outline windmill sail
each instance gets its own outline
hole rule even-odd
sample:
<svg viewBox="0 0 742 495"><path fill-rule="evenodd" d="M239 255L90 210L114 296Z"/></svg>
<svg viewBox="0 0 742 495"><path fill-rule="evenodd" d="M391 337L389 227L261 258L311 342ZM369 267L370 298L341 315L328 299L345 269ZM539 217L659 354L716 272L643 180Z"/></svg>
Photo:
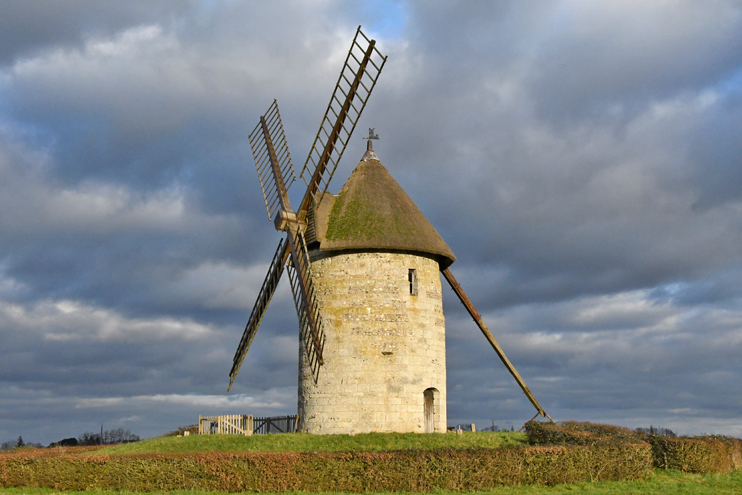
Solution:
<svg viewBox="0 0 742 495"><path fill-rule="evenodd" d="M260 182L269 219L273 220L277 211L281 206L282 191L286 192L295 180L295 174L276 100L275 99L266 113L262 116L260 121L248 136ZM277 179L274 173L272 160L276 161L279 172ZM280 186L279 182L283 182L283 187Z"/></svg>
<svg viewBox="0 0 742 495"><path fill-rule="evenodd" d="M322 322L313 289L310 262L302 229L290 205L284 174L290 172L290 177L293 181L293 169L275 99L271 106L250 135L250 140L266 202L269 219L275 214L275 225L277 229L287 232L287 245L292 259L291 285L300 325L301 338L305 340L310 364L316 381L318 375L319 366L323 364L322 352L324 344L324 334L322 330ZM262 315L261 304L256 314L256 318L249 321L241 344L234 362L238 368L256 331ZM264 285L271 295L277 284L287 257L282 254L280 261L274 257L274 262ZM276 275L274 284L272 276ZM283 250L279 245L279 249L283 254ZM259 304L263 300L259 296Z"/></svg>
<svg viewBox="0 0 742 495"><path fill-rule="evenodd" d="M294 239L295 244L292 248L292 262L289 268L289 277L300 326L300 339L304 344L307 354L308 363L315 381L318 379L319 368L323 363L322 353L324 348L325 338L322 320L312 280L309 258L303 233L299 232ZM297 256L293 256L294 251Z"/></svg>
<svg viewBox="0 0 742 495"><path fill-rule="evenodd" d="M370 40L361 31L359 26L314 142L300 175L308 186L307 192L298 211L299 217L303 220L312 200L318 205L324 192L326 192L335 171L387 58L381 54L375 46L375 40Z"/></svg>
<svg viewBox="0 0 742 495"><path fill-rule="evenodd" d="M288 244L281 239L270 266L249 319L247 323L233 360L233 364L230 374L230 382L227 392L230 389L233 383L258 329L263 317L277 286L282 274L285 263L289 253Z"/></svg>
<svg viewBox="0 0 742 495"><path fill-rule="evenodd" d="M305 221L308 209L320 189L325 192L386 60L375 47L375 40L368 39L361 31L359 26L317 135L302 172L307 188L300 207L296 213L292 211L287 191L296 178L277 104L275 100L249 135L249 139L269 219L273 220L277 230L286 231L288 243L280 243L235 355L231 373L230 388L243 361L290 255L289 275L300 326L300 339L304 342L310 367L316 383L323 360L322 355L325 339L320 312L313 288L311 266L304 237Z"/></svg>

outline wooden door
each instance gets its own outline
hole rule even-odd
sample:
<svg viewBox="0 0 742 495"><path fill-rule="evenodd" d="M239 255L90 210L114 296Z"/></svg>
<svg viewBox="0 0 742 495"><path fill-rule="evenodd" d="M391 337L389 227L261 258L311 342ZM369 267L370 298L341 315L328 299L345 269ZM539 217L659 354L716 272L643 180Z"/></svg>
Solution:
<svg viewBox="0 0 742 495"><path fill-rule="evenodd" d="M424 433L433 433L435 430L434 405L434 388L424 390Z"/></svg>

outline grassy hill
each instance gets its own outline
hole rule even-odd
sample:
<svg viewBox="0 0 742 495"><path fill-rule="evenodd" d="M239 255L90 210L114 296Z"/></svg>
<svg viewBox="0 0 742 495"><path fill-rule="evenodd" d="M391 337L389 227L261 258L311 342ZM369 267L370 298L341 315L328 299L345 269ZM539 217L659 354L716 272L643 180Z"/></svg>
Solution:
<svg viewBox="0 0 742 495"><path fill-rule="evenodd" d="M137 492L154 493L185 491L192 493L318 491L331 492L485 492L495 494L555 494L579 492L584 494L665 493L709 494L742 493L742 470L739 464L740 441L718 437L686 438L642 437L630 430L608 425L569 422L558 425L539 423L530 425L528 434L482 432L457 434L371 434L319 436L300 434L241 436L229 435L162 437L126 445L88 448L24 449L0 454L0 495L18 495L31 492L41 495L87 489L89 493ZM652 468L680 466L684 472ZM537 445L528 445L528 438Z"/></svg>
<svg viewBox="0 0 742 495"><path fill-rule="evenodd" d="M270 435L255 435L247 437L238 435L194 435L182 437L161 437L128 444L123 444L97 450L95 454L191 453L222 452L361 452L366 451L381 452L405 450L466 449L479 448L494 449L527 445L526 433L496 432L464 432L461 436L453 433L441 434L392 433L374 433L351 435L314 435L298 433Z"/></svg>

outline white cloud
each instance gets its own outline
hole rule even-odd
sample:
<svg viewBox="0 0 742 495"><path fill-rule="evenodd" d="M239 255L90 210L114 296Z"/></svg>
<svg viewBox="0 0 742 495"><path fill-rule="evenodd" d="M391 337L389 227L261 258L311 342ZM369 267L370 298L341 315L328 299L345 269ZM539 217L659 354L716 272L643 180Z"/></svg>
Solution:
<svg viewBox="0 0 742 495"><path fill-rule="evenodd" d="M113 397L82 399L76 401L76 408L120 407L124 403L130 404L137 403L141 405L151 404L159 404L173 406L179 406L196 407L213 410L220 410L241 408L248 411L257 408L279 408L285 406L295 398L281 390L272 390L258 398L242 394L228 396L220 395L172 394L144 395L129 397Z"/></svg>
<svg viewBox="0 0 742 495"><path fill-rule="evenodd" d="M18 99L33 98L27 103L35 107L50 107L75 115L99 115L105 112L122 127L134 127L147 132L161 131L183 123L207 93L207 89L193 66L193 62L175 37L164 32L160 26L136 26L112 38L89 40L81 50L67 48L43 53L36 57L20 60L13 66L11 90L20 92Z"/></svg>
<svg viewBox="0 0 742 495"><path fill-rule="evenodd" d="M147 319L126 317L112 310L93 306L76 301L64 300L38 302L27 305L0 301L0 321L5 328L12 328L16 331L36 334L48 341L110 341L143 342L155 340L204 340L213 335L214 329L209 325L200 324L189 320L165 317Z"/></svg>
<svg viewBox="0 0 742 495"><path fill-rule="evenodd" d="M260 263L247 267L235 266L225 263L206 262L193 268L185 270L177 279L164 283L162 289L170 294L170 297L186 301L198 302L199 306L208 309L226 309L249 310L253 305L269 267L268 263ZM288 297L288 283L282 283L273 297L280 298Z"/></svg>

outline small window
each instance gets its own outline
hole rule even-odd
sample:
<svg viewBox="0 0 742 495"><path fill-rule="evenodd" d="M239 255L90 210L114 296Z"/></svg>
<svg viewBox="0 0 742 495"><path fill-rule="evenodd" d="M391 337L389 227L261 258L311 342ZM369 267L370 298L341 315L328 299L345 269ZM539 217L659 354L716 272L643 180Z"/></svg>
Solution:
<svg viewBox="0 0 742 495"><path fill-rule="evenodd" d="M408 269L408 277L410 293L411 295L416 296L418 295L418 289L416 269Z"/></svg>

